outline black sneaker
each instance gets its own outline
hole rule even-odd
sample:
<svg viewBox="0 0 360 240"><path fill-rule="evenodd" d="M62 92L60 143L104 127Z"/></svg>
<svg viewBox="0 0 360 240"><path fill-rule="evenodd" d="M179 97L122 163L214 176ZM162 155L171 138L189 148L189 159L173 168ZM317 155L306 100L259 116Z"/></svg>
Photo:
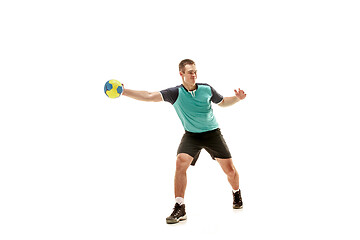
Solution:
<svg viewBox="0 0 360 240"><path fill-rule="evenodd" d="M236 209L242 209L243 205L241 194L241 191L240 190L234 193L233 194L233 208Z"/></svg>
<svg viewBox="0 0 360 240"><path fill-rule="evenodd" d="M185 210L185 204L179 205L181 204L176 203L173 210L172 214L168 217L167 216L166 221L169 225L170 224L178 223L179 221L186 220L187 218Z"/></svg>

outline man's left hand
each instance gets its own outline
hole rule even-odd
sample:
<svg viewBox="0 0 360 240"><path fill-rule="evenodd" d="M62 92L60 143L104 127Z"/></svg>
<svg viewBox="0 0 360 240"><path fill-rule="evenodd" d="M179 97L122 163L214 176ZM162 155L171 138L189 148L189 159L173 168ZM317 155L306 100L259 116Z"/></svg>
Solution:
<svg viewBox="0 0 360 240"><path fill-rule="evenodd" d="M242 91L239 87L237 91L235 88L234 93L235 91L235 96L241 100L243 100L246 96L246 95L243 90Z"/></svg>

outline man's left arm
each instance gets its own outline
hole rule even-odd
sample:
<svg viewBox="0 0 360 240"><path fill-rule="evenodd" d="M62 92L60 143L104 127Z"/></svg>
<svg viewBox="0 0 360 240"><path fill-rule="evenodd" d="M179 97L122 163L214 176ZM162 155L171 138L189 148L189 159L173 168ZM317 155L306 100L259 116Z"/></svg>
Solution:
<svg viewBox="0 0 360 240"><path fill-rule="evenodd" d="M223 99L218 105L222 107L226 107L231 106L238 102L246 97L246 95L242 89L241 91L240 87L237 91L235 88L234 93L235 91L235 96L229 97L224 97Z"/></svg>

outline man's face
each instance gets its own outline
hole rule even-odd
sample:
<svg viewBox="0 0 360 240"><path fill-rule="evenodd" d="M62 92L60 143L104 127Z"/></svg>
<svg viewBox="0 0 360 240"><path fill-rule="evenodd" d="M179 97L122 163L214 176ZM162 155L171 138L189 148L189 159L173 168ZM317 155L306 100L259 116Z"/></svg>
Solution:
<svg viewBox="0 0 360 240"><path fill-rule="evenodd" d="M196 66L194 65L185 65L185 70L184 72L180 72L180 76L181 75L184 82L191 85L194 85L196 81L197 77L197 73Z"/></svg>

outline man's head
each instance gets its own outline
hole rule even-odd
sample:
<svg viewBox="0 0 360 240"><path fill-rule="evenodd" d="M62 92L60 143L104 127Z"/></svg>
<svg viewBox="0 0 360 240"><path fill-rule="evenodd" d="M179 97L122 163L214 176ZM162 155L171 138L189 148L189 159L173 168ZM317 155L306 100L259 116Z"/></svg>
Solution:
<svg viewBox="0 0 360 240"><path fill-rule="evenodd" d="M193 60L189 59L186 59L182 60L179 64L179 71L185 73L185 66L188 65L195 65L195 62Z"/></svg>
<svg viewBox="0 0 360 240"><path fill-rule="evenodd" d="M189 59L185 59L180 62L179 67L180 76L181 76L184 83L184 84L189 85L195 85L195 82L197 78L197 73L196 66L194 61Z"/></svg>

